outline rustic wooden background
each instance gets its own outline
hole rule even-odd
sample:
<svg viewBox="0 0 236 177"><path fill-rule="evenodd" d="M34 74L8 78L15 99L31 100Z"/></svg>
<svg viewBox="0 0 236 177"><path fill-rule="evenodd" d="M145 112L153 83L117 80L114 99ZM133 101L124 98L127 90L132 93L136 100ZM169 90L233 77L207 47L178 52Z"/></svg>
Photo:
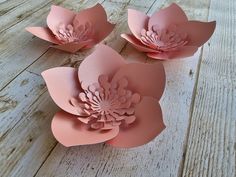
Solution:
<svg viewBox="0 0 236 177"><path fill-rule="evenodd" d="M180 60L163 62L167 77L167 86L161 101L164 114L164 118L167 128L161 135L147 145L131 149L116 149L103 144L66 148L56 142L52 135L50 128L51 119L58 109L49 96L45 84L40 75L41 71L56 66L69 66L78 67L82 59L91 53L92 49L72 55L53 49L48 49L49 43L39 39L26 32L24 28L28 26L44 26L51 4L57 4L78 11L100 2L106 10L109 20L117 24L115 29L103 42L112 47L128 60L151 61L120 38L120 33L128 32L127 19L127 8L133 8L141 10L151 15L155 10L168 6L173 0L57 0L53 1L43 0L0 0L0 177L7 177L46 177L50 176L61 177L127 177L175 177L179 176L192 177L235 177L236 159L236 39L236 0L223 1L217 0L175 0L185 10L190 19L196 19L205 21L216 20L217 24L216 31L210 40L192 57Z"/></svg>

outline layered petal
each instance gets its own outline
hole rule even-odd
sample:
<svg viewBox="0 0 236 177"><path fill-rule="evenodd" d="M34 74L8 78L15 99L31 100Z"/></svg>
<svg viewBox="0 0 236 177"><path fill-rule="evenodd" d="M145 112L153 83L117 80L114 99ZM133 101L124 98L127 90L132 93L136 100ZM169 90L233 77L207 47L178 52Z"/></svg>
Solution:
<svg viewBox="0 0 236 177"><path fill-rule="evenodd" d="M67 147L71 146L82 145L99 143L104 142L113 138L117 135L119 131L119 127L117 126L110 130L94 130L90 129L87 125L81 122L77 119L75 115L72 115L67 113L63 111L61 111L56 114L53 119L51 124L51 128L54 136L60 143Z"/></svg>
<svg viewBox="0 0 236 177"><path fill-rule="evenodd" d="M132 9L128 9L128 24L129 28L134 35L135 37L139 39L141 34L141 30L143 29L147 29L148 27L149 15L148 17L145 13Z"/></svg>
<svg viewBox="0 0 236 177"><path fill-rule="evenodd" d="M153 53L157 52L156 50L149 48L142 44L134 35L130 34L121 34L121 37L125 39L129 42L137 49L143 52L153 52Z"/></svg>
<svg viewBox="0 0 236 177"><path fill-rule="evenodd" d="M125 61L123 59L117 52L110 48L105 45L100 44L92 54L87 57L82 62L80 65L78 73L79 76L79 80L82 82L83 86L87 87L92 84L94 83L98 83L98 77L101 75L109 75L111 80L111 78L121 66L125 65Z"/></svg>
<svg viewBox="0 0 236 177"><path fill-rule="evenodd" d="M75 12L69 10L59 6L53 5L51 6L51 10L48 16L47 17L47 24L48 26L55 35L57 33L57 29L59 26L59 25L63 24L67 26L67 25L72 23L73 21L73 19L76 14Z"/></svg>
<svg viewBox="0 0 236 177"><path fill-rule="evenodd" d="M50 42L55 44L59 44L60 42L58 41L50 30L49 28L45 27L27 27L26 30L36 36L42 39Z"/></svg>
<svg viewBox="0 0 236 177"><path fill-rule="evenodd" d="M115 26L115 24L112 24L108 22L104 24L103 27L98 30L94 39L96 42L97 43L101 42L101 41L107 37L113 30Z"/></svg>
<svg viewBox="0 0 236 177"><path fill-rule="evenodd" d="M151 58L164 60L167 59L175 59L189 57L193 55L194 55L194 54L198 49L198 47L196 46L184 46L182 47L177 50L168 52L158 53L147 53L147 56Z"/></svg>
<svg viewBox="0 0 236 177"><path fill-rule="evenodd" d="M127 64L119 69L115 75L114 76L112 82L116 82L122 78L126 78L128 81L128 87L134 92L136 92L143 96L148 96L153 97L159 100L161 97L163 93L165 86L165 81L166 81L164 68L162 64L160 62L153 64L133 63Z"/></svg>
<svg viewBox="0 0 236 177"><path fill-rule="evenodd" d="M187 45L198 46L200 46L204 44L212 35L215 29L216 23L215 21L209 22L191 21L189 21L186 23L178 25L178 29L182 32L184 32L186 33L188 37L188 41L189 41Z"/></svg>
<svg viewBox="0 0 236 177"><path fill-rule="evenodd" d="M79 50L85 48L87 48L87 46L91 47L94 43L95 42L91 39L92 40L82 41L78 43L74 42L57 45L54 45L50 46L50 47L62 50L70 53L74 53Z"/></svg>
<svg viewBox="0 0 236 177"><path fill-rule="evenodd" d="M113 30L115 25L108 22L106 13L103 7L99 4L98 4L93 7L83 10L76 14L75 19L74 17L73 23L77 25L80 24L91 23L92 27L93 27L94 35L93 37L96 42L97 43L101 41L103 39Z"/></svg>
<svg viewBox="0 0 236 177"><path fill-rule="evenodd" d="M174 25L186 22L188 21L187 17L183 10L176 4L174 3L169 6L169 7L162 9L161 10L156 12L151 16L149 21L148 24L148 28L151 29L152 29L152 26L156 25L161 29L167 28L171 25Z"/></svg>
<svg viewBox="0 0 236 177"><path fill-rule="evenodd" d="M82 90L79 84L78 75L77 76L78 71L77 69L69 67L56 67L58 68L53 68L42 72L42 75L45 81L50 95L56 104L62 109L69 113L76 115L84 116L84 113L77 108L73 106L70 102L71 98L77 97L78 95L81 91Z"/></svg>
<svg viewBox="0 0 236 177"><path fill-rule="evenodd" d="M114 138L108 141L107 140L107 144L117 147L129 148L139 146L147 143L153 139L164 130L165 127L162 116L162 112L159 104L157 100L153 98L149 97L143 97L143 98L139 105L136 106L135 113L136 118L135 122L131 124L127 127L120 128L120 131L118 135Z"/></svg>

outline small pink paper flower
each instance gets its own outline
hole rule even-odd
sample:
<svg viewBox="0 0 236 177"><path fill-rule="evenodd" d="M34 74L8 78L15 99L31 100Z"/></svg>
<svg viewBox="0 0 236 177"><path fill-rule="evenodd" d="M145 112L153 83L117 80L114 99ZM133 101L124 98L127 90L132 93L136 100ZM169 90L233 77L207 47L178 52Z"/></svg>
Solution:
<svg viewBox="0 0 236 177"><path fill-rule="evenodd" d="M156 12L150 17L143 13L132 9L128 9L128 24L130 29L133 34L122 34L121 36L129 42L136 48L141 51L147 53L147 56L156 59L172 59L188 57L193 55L201 45L202 45L210 38L213 33L215 29L216 21L209 22L189 21L185 13L177 4L173 3L168 7L157 12Z"/></svg>
<svg viewBox="0 0 236 177"><path fill-rule="evenodd" d="M50 69L43 72L42 75L47 85L49 93L54 101L62 110L54 116L51 126L53 134L58 141L65 146L70 146L99 143L104 142L113 146L120 147L133 147L142 145L150 141L163 131L165 127L162 117L162 112L158 101L163 93L165 86L165 73L162 63L151 64L137 63L126 63L121 56L112 49L104 45L99 45L95 51L89 56L85 58L78 69L69 67L59 67Z"/></svg>
<svg viewBox="0 0 236 177"><path fill-rule="evenodd" d="M55 48L69 52L74 53L80 49L89 48L98 43L106 37L113 30L115 25L108 22L106 13L103 7L99 4L95 5L97 6L83 10L78 13L69 10L58 6L53 5L49 14L47 17L47 23L48 27L27 27L26 30L38 37L54 44L56 44L51 46L51 47Z"/></svg>

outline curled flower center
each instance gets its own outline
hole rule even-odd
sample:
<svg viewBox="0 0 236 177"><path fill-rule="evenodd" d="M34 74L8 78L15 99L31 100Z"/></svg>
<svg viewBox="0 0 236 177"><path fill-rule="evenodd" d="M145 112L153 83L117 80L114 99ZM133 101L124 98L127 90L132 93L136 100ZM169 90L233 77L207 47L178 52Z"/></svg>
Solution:
<svg viewBox="0 0 236 177"><path fill-rule="evenodd" d="M111 105L109 101L101 101L99 107L99 109L105 111L109 111L111 109Z"/></svg>
<svg viewBox="0 0 236 177"><path fill-rule="evenodd" d="M63 43L76 42L78 43L82 41L86 41L92 38L93 33L92 26L91 24L87 22L87 23L79 25L79 24L74 25L68 24L70 25L65 25L63 24L59 25L58 29L56 33L56 38Z"/></svg>
<svg viewBox="0 0 236 177"><path fill-rule="evenodd" d="M138 93L134 93L128 89L128 83L127 79L123 78L116 82L109 82L108 77L102 74L99 78L99 83L91 84L88 88L84 88L83 83L82 85L84 92L79 93L78 98L72 98L70 101L71 104L79 109L79 111L84 113L85 117L79 117L78 119L88 124L91 128L96 129L110 129L115 126L121 125L127 125L132 123L135 119L135 105L139 103L141 98Z"/></svg>
<svg viewBox="0 0 236 177"><path fill-rule="evenodd" d="M153 26L152 29L148 30L148 31L144 29L141 32L141 42L145 45L156 50L161 53L162 52L164 52L176 50L181 47L187 44L188 43L187 39L187 35L186 33L182 33L177 31L177 27L174 25L172 26L171 26L167 29L161 29L156 26Z"/></svg>

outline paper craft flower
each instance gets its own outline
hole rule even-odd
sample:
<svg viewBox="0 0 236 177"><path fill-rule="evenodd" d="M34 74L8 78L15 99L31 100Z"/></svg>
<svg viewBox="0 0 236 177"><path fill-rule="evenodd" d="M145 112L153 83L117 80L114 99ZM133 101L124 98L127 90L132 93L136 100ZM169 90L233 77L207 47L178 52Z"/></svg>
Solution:
<svg viewBox="0 0 236 177"><path fill-rule="evenodd" d="M144 13L131 9L128 10L128 24L132 34L122 34L121 36L133 45L134 47L143 52L146 52L148 57L165 60L166 59L172 59L188 57L193 55L201 45L202 45L210 38L213 33L215 29L216 21L209 22L189 21L185 13L177 4L173 3L168 7L159 11L154 13L151 17L148 16Z"/></svg>
<svg viewBox="0 0 236 177"><path fill-rule="evenodd" d="M95 51L89 56L85 58L78 69L69 67L59 67L50 69L43 72L42 75L46 83L49 92L53 100L62 110L54 116L51 126L53 134L58 141L65 146L70 146L99 143L104 142L116 147L133 147L142 145L150 141L158 135L165 127L162 117L162 112L158 102L164 90L165 84L165 73L162 63L151 64L137 63L126 63L121 56L112 49L104 45L99 45Z"/></svg>
<svg viewBox="0 0 236 177"><path fill-rule="evenodd" d="M47 23L48 27L27 27L26 30L38 37L54 44L56 44L51 46L51 47L73 53L80 49L89 48L98 43L106 37L113 30L115 25L108 22L106 13L103 7L99 4L95 5L97 6L83 10L78 13L69 10L58 6L53 5L49 14L47 17Z"/></svg>

